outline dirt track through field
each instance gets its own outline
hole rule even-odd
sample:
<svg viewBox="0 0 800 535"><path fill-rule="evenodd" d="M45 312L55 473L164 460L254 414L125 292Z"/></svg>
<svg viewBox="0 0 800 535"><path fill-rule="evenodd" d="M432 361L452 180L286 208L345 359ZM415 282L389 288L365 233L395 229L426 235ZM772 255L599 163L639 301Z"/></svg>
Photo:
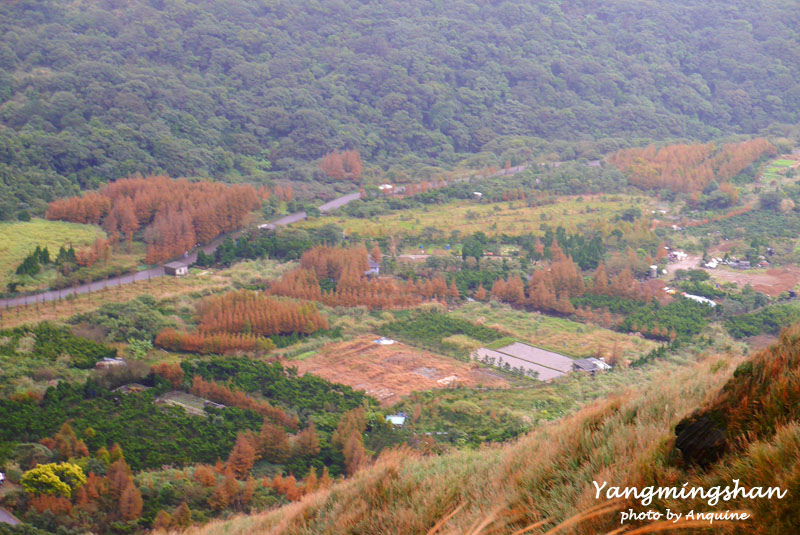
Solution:
<svg viewBox="0 0 800 535"><path fill-rule="evenodd" d="M374 343L375 337L363 337L352 341L330 344L322 348L318 354L301 361L288 363L296 366L301 374L312 373L331 381L346 384L358 390L363 391L379 400L382 405L390 405L414 391L451 387L456 385L475 386L508 387L507 381L473 363L469 363L438 355L398 343L390 345L379 345Z"/></svg>

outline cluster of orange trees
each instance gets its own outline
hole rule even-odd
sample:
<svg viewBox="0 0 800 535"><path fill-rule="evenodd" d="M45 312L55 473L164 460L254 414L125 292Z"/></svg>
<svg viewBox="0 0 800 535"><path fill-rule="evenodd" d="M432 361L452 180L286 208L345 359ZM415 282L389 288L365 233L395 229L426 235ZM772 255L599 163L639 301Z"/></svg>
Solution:
<svg viewBox="0 0 800 535"><path fill-rule="evenodd" d="M328 488L332 483L327 467L323 468L320 478L313 467L302 483L291 474L285 477L279 474L272 478L254 479L249 472L254 462L262 458L270 458L264 453L270 446L263 441L262 434L243 433L239 435L233 449L226 462L217 462L216 466L204 465L196 465L192 471L180 472L185 477L190 472L188 480L177 479L174 483L184 488L194 485L193 489L196 493L205 495L204 505L208 510L218 513L226 510L239 512L247 511L250 504L256 494L263 494L268 489L294 502L303 496L319 489ZM169 530L182 531L192 523L192 512L184 502L170 514L164 508L158 512L153 521L153 531L164 532ZM286 440L287 450L302 454L309 435L308 429ZM315 433L311 439L316 440Z"/></svg>
<svg viewBox="0 0 800 535"><path fill-rule="evenodd" d="M30 497L28 507L40 513L50 511L55 514L70 514L75 510L86 513L91 512L96 515L103 515L108 522L136 520L141 514L143 505L142 495L134 482L131 469L125 460L121 449L116 443L110 452L103 446L95 454L96 463L105 466L104 475L99 475L90 471L87 476L85 484L77 487L70 495L64 496L54 492L38 493ZM42 444L53 450L59 460L66 461L70 459L89 457L89 452L85 444L78 438L69 424L65 423L55 435L41 440Z"/></svg>
<svg viewBox="0 0 800 535"><path fill-rule="evenodd" d="M232 351L269 351L275 347L271 340L251 334L246 334L191 332L182 332L171 328L167 328L157 334L155 344L160 347L173 351L181 351L206 354L222 354Z"/></svg>
<svg viewBox="0 0 800 535"><path fill-rule="evenodd" d="M265 336L294 333L309 334L329 328L325 317L321 315L313 303L301 303L273 298L257 291L241 290L208 297L198 302L197 309L200 331L208 333L249 333Z"/></svg>
<svg viewBox="0 0 800 535"><path fill-rule="evenodd" d="M137 230L144 229L144 238L148 245L146 261L154 263L176 256L198 244L206 244L222 233L231 231L241 227L244 216L259 205L259 194L253 187L246 185L226 185L214 182L190 182L184 179L175 180L162 176L122 179L108 184L96 193L88 193L82 196L56 200L48 207L47 218L83 223L101 224L112 237L121 236L130 241Z"/></svg>
<svg viewBox="0 0 800 535"><path fill-rule="evenodd" d="M98 260L102 259L106 262L110 257L112 240L101 238L97 238L93 243L91 247L79 249L75 254L75 258L78 265L92 267Z"/></svg>
<svg viewBox="0 0 800 535"><path fill-rule="evenodd" d="M285 334L311 334L319 330L329 329L327 319L320 313L314 303L303 303L271 297L257 291L241 290L210 296L198 302L196 308L198 331L193 333L177 331L169 328L160 332L154 341L157 345L171 350L210 353L222 353L238 350L249 351L257 349L267 351L274 348L274 344L266 337Z"/></svg>
<svg viewBox="0 0 800 535"><path fill-rule="evenodd" d="M371 309L402 308L416 305L426 300L456 298L460 295L453 281L449 286L441 275L426 280L402 282L388 277L374 277L364 274L369 266L366 247L362 245L349 248L318 246L302 254L299 267L287 273L280 279L271 283L266 291L273 295L279 295L320 302L330 306L366 306ZM321 280L335 281L335 289L322 290ZM375 260L380 254L374 249L371 255Z"/></svg>
<svg viewBox="0 0 800 535"><path fill-rule="evenodd" d="M319 439L313 423L303 430L293 435L287 434L282 427L274 425L265 420L259 433L247 432L240 433L226 463L219 463L213 468L200 464L195 471L195 478L205 486L215 486L214 491L209 499L209 506L219 510L228 507L238 494L237 489L243 490L236 482L236 478L243 479L247 476L246 486L254 487L256 483L249 475L254 463L259 459L281 463L292 457L308 457L318 455L320 451ZM302 486L298 486L298 480L291 474L286 477L279 474L272 479L263 478L260 483L262 487L269 488L293 501L320 488L327 488L332 483L327 467L323 468L321 479L317 477L316 470L312 467L304 481ZM220 480L215 476L215 472L225 476L225 480Z"/></svg>
<svg viewBox="0 0 800 535"><path fill-rule="evenodd" d="M258 189L258 193L261 200L266 200L273 196L282 201L288 202L292 200L294 195L293 188L290 184L284 186L279 184L272 187L262 186Z"/></svg>
<svg viewBox="0 0 800 535"><path fill-rule="evenodd" d="M565 255L557 244L552 244L553 260L549 268L536 270L526 285L519 275L512 275L505 279L497 279L492 287L490 294L492 298L518 306L529 306L538 310L563 314L574 314L576 310L571 302L571 298L581 296L587 293L634 299L646 299L654 295L651 287L636 280L628 268L623 269L610 281L604 264L600 263L593 274L591 287L587 288L580 270L570 257ZM474 297L485 300L486 292L481 286Z"/></svg>
<svg viewBox="0 0 800 535"><path fill-rule="evenodd" d="M643 188L667 188L677 192L691 193L703 191L713 179L721 183L732 178L762 156L776 154L776 148L763 137L743 142L728 144L718 147L714 143L702 144L680 144L660 147L653 145L642 148L633 148L621 150L610 157L610 162L628 174L630 182Z"/></svg>
<svg viewBox="0 0 800 535"><path fill-rule="evenodd" d="M358 182L362 174L363 166L362 160L357 150L347 150L340 152L335 150L326 154L322 159L319 165L321 171L328 176L337 180L350 180L354 182Z"/></svg>
<svg viewBox="0 0 800 535"><path fill-rule="evenodd" d="M338 281L344 279L359 279L369 267L369 258L365 245L359 245L347 248L320 245L312 248L302 254L300 260L300 268L312 271L320 279L330 279ZM373 250L373 255L381 255L379 250Z"/></svg>

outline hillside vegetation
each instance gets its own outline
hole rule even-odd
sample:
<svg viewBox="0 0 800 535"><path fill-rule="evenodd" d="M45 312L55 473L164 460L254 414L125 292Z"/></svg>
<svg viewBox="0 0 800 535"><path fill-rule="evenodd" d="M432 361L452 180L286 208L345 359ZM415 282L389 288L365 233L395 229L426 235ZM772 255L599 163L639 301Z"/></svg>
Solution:
<svg viewBox="0 0 800 535"><path fill-rule="evenodd" d="M442 3L423 0L361 3L326 1L308 5L287 1L132 0L128 2L71 2L22 0L2 3L0 22L0 218L10 218L27 209L44 212L44 202L136 172L260 181L276 176L298 180L323 180L316 166L297 167L336 149L357 149L365 162L408 166L453 164L468 154L485 152L478 165L517 163L536 153L555 152L558 159L594 158L628 144L632 138L710 138L723 134L756 132L775 123L790 124L798 121L800 49L795 30L800 23L793 1L681 1L664 3L523 1Z"/></svg>
<svg viewBox="0 0 800 535"><path fill-rule="evenodd" d="M382 455L375 464L346 481L279 510L217 522L186 532L195 535L262 533L308 534L337 533L543 533L568 518L576 524L563 532L586 534L608 533L620 527L618 511L643 508L636 501L613 503L600 515L579 514L603 503L595 500L593 479L620 486L681 485L684 481L707 488L740 479L745 486L779 486L790 491L782 501L762 499L724 502L722 510L748 509L753 515L752 521L714 524L714 533L781 534L793 532L799 524L797 501L800 429L797 420L797 373L800 360L800 328L794 327L783 333L778 344L751 357L730 373L739 360L728 355L706 357L695 366L666 374L658 389L638 389L594 403L573 416L537 430L512 445L426 458L400 449ZM689 428L696 439L692 444L710 443L716 429L727 430L729 439L717 442L716 454L701 462L685 444ZM667 507L683 512L709 509L704 501L656 502L649 508L662 511ZM680 530L684 533L708 533L708 526ZM614 533L634 532L635 522ZM751 442L737 439L752 430ZM640 533L664 531L654 526ZM523 530L539 522L541 527Z"/></svg>

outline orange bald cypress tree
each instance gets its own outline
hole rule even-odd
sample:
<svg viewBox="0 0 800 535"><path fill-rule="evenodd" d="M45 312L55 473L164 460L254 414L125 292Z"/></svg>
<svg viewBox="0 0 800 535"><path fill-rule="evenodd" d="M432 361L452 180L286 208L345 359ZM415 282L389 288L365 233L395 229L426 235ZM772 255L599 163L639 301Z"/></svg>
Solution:
<svg viewBox="0 0 800 535"><path fill-rule="evenodd" d="M256 450L250 438L241 433L237 437L234 447L229 456L227 465L234 474L239 477L243 477L248 474L256 460Z"/></svg>
<svg viewBox="0 0 800 535"><path fill-rule="evenodd" d="M326 154L322 159L319 165L320 170L328 176L337 180L342 180L345 176L345 170L342 155L336 150Z"/></svg>
<svg viewBox="0 0 800 535"><path fill-rule="evenodd" d="M141 492L137 489L131 480L122 490L119 501L119 511L123 520L130 521L137 519L141 514L143 506L143 502Z"/></svg>
<svg viewBox="0 0 800 535"><path fill-rule="evenodd" d="M360 180L362 173L363 165L361 157L357 150L350 150L342 152L341 156L344 174L345 177L355 182Z"/></svg>

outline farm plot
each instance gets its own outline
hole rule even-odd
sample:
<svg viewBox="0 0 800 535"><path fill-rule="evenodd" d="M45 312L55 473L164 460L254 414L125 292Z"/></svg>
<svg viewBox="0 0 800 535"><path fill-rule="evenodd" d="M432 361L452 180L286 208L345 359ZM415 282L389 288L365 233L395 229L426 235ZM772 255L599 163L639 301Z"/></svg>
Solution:
<svg viewBox="0 0 800 535"><path fill-rule="evenodd" d="M765 185L779 184L790 179L795 175L798 168L800 168L800 162L795 155L785 155L785 157L781 157L768 162L762 167L759 173L756 177L756 180L743 185L744 189L752 194L756 192L756 188Z"/></svg>
<svg viewBox="0 0 800 535"><path fill-rule="evenodd" d="M507 387L509 383L496 373L472 363L462 362L407 346L399 342L389 345L376 344L373 337L362 337L352 341L329 344L323 347L318 353L303 360L291 362L301 374L311 373L330 381L348 385L378 399L382 405L391 405L412 392L450 387L456 384L473 387L479 385L498 388Z"/></svg>
<svg viewBox="0 0 800 535"><path fill-rule="evenodd" d="M745 270L737 270L725 267L718 268L711 273L714 279L725 282L734 282L741 288L749 284L755 290L775 298L784 292L796 289L800 280L800 268L796 266L787 266L778 268Z"/></svg>
<svg viewBox="0 0 800 535"><path fill-rule="evenodd" d="M590 325L583 324L566 319L512 309L508 307L495 307L478 302L466 304L452 312L452 316L462 318L499 331L510 338L500 340L488 346L493 349L509 343L515 338L548 350L578 358L589 357L596 357L632 359L648 352L658 345L654 342L637 336L633 336Z"/></svg>
<svg viewBox="0 0 800 535"><path fill-rule="evenodd" d="M765 182L769 182L773 180L779 180L785 178L787 169L796 169L800 164L797 160L780 158L769 163L764 169L761 176L761 180Z"/></svg>

